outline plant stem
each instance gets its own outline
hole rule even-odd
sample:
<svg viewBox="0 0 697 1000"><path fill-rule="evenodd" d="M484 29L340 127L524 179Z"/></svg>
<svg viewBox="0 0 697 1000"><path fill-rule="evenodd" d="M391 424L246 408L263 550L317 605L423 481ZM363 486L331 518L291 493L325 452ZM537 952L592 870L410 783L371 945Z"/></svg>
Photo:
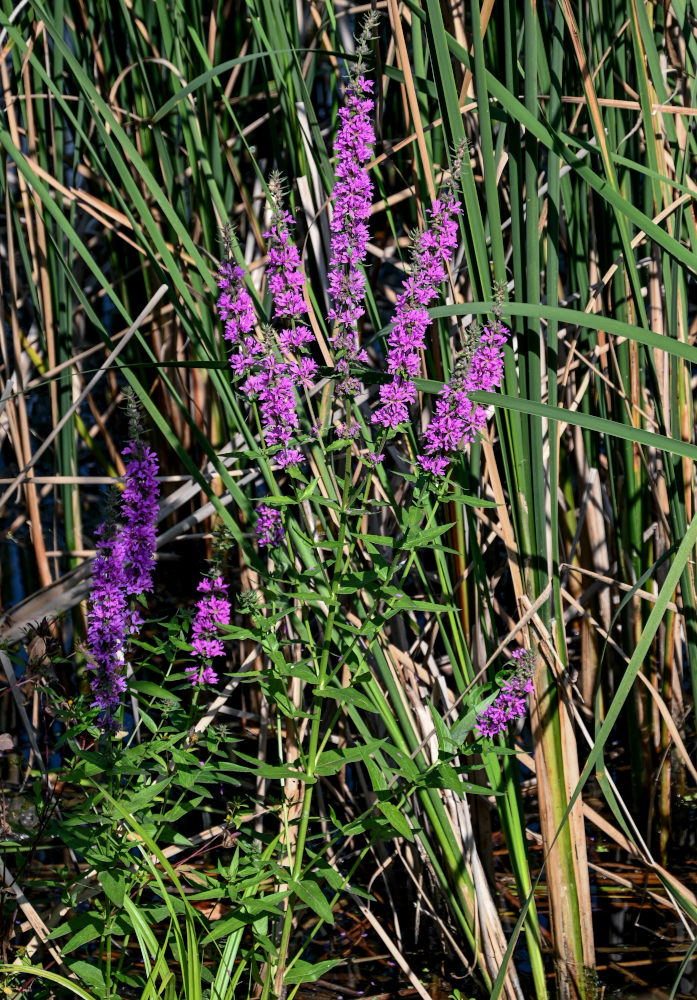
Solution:
<svg viewBox="0 0 697 1000"><path fill-rule="evenodd" d="M330 602L315 692L322 692L326 684L327 668L337 607L337 595L344 568L342 555L346 534L349 495L352 442L348 441L346 451L341 512L338 543L330 594ZM296 882L303 870L304 855L313 797L313 785L305 785L303 795L303 803L296 844L292 878ZM280 996L282 987L294 911L292 892L286 908L276 969L275 985L276 995ZM306 773L313 777L316 770L323 703L323 699L316 694L310 730Z"/></svg>

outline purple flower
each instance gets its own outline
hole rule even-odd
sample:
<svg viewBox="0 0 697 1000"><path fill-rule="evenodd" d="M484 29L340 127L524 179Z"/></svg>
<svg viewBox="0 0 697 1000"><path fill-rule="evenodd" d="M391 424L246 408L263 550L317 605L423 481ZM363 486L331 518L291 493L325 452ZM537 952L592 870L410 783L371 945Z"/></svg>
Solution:
<svg viewBox="0 0 697 1000"><path fill-rule="evenodd" d="M185 668L185 672L189 677L192 686L195 687L204 684L217 684L219 679L218 675L210 665L193 665Z"/></svg>
<svg viewBox="0 0 697 1000"><path fill-rule="evenodd" d="M157 478L159 467L155 452L139 440L127 443L122 454L130 459L126 465L126 483L121 499L121 512L124 526L118 538L125 575L125 592L129 595L135 595L152 590L159 493Z"/></svg>
<svg viewBox="0 0 697 1000"><path fill-rule="evenodd" d="M283 354L287 354L293 351L302 350L306 344L316 341L314 335L305 325L291 329L282 329L278 335L278 344L280 349Z"/></svg>
<svg viewBox="0 0 697 1000"><path fill-rule="evenodd" d="M292 360L289 364L289 370L297 385L301 385L307 388L311 387L318 368L317 364L313 359L306 357L302 357L296 362Z"/></svg>
<svg viewBox="0 0 697 1000"><path fill-rule="evenodd" d="M285 448L280 451L276 457L276 461L279 468L284 469L291 465L296 465L303 461L304 457L302 451L296 448Z"/></svg>
<svg viewBox="0 0 697 1000"><path fill-rule="evenodd" d="M285 532L282 523L282 515L278 509L261 503L257 510L256 536L260 547L279 547L285 539Z"/></svg>
<svg viewBox="0 0 697 1000"><path fill-rule="evenodd" d="M372 157L375 137L370 118L374 103L370 93L374 84L361 74L353 74L346 89L344 105L338 112L339 126L334 145L336 183L333 190L334 207L330 226L332 235L331 239L328 284L331 306L327 317L334 322L332 341L336 352L344 352L349 362L364 362L368 359L365 351L358 347L358 322L364 313L365 277L362 267L369 236L367 221L371 210L373 186L364 165ZM362 33L358 46L361 55L366 52L369 29ZM351 392L345 387L341 395L350 395L355 388L351 385Z"/></svg>
<svg viewBox="0 0 697 1000"><path fill-rule="evenodd" d="M273 174L269 185L272 203L272 226L265 236L269 243L268 284L274 298L274 318L288 324L277 335L271 327L263 328L263 338L259 340L251 334L254 328L254 318L251 300L244 286L242 269L229 262L221 266L219 284L223 291L218 301L218 311L225 325L225 336L235 345L229 360L235 377L242 379L241 390L251 403L256 400L264 447L276 449L275 462L280 469L303 461L303 453L291 444L300 425L296 409L296 391L298 387L311 388L317 371L317 362L303 354L315 338L305 325L295 325L306 309L302 293L305 281L299 254L291 236L292 216L281 207L281 175ZM285 358L292 351L304 355L298 358Z"/></svg>
<svg viewBox="0 0 697 1000"><path fill-rule="evenodd" d="M525 695L533 691L532 672L535 660L534 653L521 649L515 651L512 655L515 665L515 672L502 684L499 692L493 702L481 713L477 716L476 728L479 736L493 737L505 731L510 721L524 717L526 710L526 700Z"/></svg>
<svg viewBox="0 0 697 1000"><path fill-rule="evenodd" d="M380 423L387 427L396 428L402 423L409 419L409 407L416 399L416 390L413 382L397 378L392 381L380 386L380 398L382 405L371 418L373 423Z"/></svg>
<svg viewBox="0 0 697 1000"><path fill-rule="evenodd" d="M103 524L97 530L97 553L93 567L93 586L87 622L87 651L88 667L93 673L90 684L94 699L92 706L98 708L103 714L103 728L112 728L112 719L120 704L120 697L126 686L124 671L124 649L129 628L129 613L126 599L125 578L118 537L112 524Z"/></svg>
<svg viewBox="0 0 697 1000"><path fill-rule="evenodd" d="M197 589L204 596L196 603L196 612L193 623L191 645L194 652L205 661L224 654L224 646L218 635L219 625L229 625L231 620L231 605L228 599L228 587L219 574L216 578L204 577L200 582ZM185 671L190 677L192 686L208 683L213 684L218 682L218 676L208 663L186 667Z"/></svg>
<svg viewBox="0 0 697 1000"><path fill-rule="evenodd" d="M420 463L425 471L432 473L435 476L443 476L449 464L449 460L445 457L436 455L437 456L417 456Z"/></svg>
<svg viewBox="0 0 697 1000"><path fill-rule="evenodd" d="M409 419L409 406L417 399L413 380L421 371L421 354L425 346L425 338L430 321L427 307L438 295L438 289L446 275L445 264L456 245L458 232L456 218L461 210L451 187L447 187L441 199L436 199L428 213L431 217L430 228L414 238L411 257L411 272L396 303L393 327L388 337L388 356L387 369L393 376L392 381L380 387L381 405L372 416L371 421L393 430ZM452 174L460 173L457 160Z"/></svg>
<svg viewBox="0 0 697 1000"><path fill-rule="evenodd" d="M224 261L218 272L218 286L221 291L217 303L217 308L219 316L224 328L224 337L234 345L255 329L255 316L251 298L244 284L244 272L242 268L230 261Z"/></svg>
<svg viewBox="0 0 697 1000"><path fill-rule="evenodd" d="M121 529L109 520L97 529L97 553L93 568L93 586L87 624L87 651L88 667L93 673L90 684L94 697L93 705L103 713L101 723L105 729L111 728L126 684L124 672L124 653L128 638L143 622L137 609L129 607L127 598L152 590L159 492L157 480L158 464L155 453L137 438L125 446L123 454L129 459L126 464L125 487L120 499Z"/></svg>
<svg viewBox="0 0 697 1000"><path fill-rule="evenodd" d="M279 174L274 174L271 179L270 186L273 208L272 226L264 236L268 243L268 287L274 297L274 318L298 320L306 311L305 301L302 293L305 285L305 279L298 250L291 236L290 227L293 221L290 213L282 209L280 203L281 192Z"/></svg>
<svg viewBox="0 0 697 1000"><path fill-rule="evenodd" d="M422 467L437 476L443 475L449 464L451 456L473 441L486 422L486 411L484 407L473 403L469 396L471 391L493 391L499 387L503 379L503 348L508 330L497 321L491 328L484 328L480 338L456 364L453 376L448 384L443 387L436 402L434 414L424 436L424 454L417 456Z"/></svg>

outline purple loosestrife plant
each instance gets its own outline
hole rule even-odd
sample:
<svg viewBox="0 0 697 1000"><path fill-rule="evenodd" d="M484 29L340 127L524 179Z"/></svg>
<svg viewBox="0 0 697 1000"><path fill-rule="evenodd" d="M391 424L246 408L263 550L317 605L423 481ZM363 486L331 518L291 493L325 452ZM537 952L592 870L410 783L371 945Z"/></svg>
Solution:
<svg viewBox="0 0 697 1000"><path fill-rule="evenodd" d="M192 629L191 646L202 662L189 666L185 670L191 681L192 686L196 687L204 683L213 684L218 683L218 676L208 661L215 657L224 655L224 647L219 635L219 626L231 624L231 605L228 599L228 588L221 575L213 577L203 577L198 586L198 593L203 595L197 603Z"/></svg>
<svg viewBox="0 0 697 1000"><path fill-rule="evenodd" d="M253 333L256 320L252 301L244 283L244 270L229 259L221 264L218 274L218 285L220 292L217 302L218 315L223 325L223 336L232 345L248 345L249 335Z"/></svg>
<svg viewBox="0 0 697 1000"><path fill-rule="evenodd" d="M263 340L257 340L250 332L254 326L254 315L250 296L244 287L244 270L225 261L219 272L219 286L224 289L218 300L218 314L224 325L224 335L234 347L229 359L235 377L245 377L241 387L243 394L251 401L258 400L264 440L266 447L282 446L275 460L283 468L302 459L302 452L288 447L298 425L296 407L294 374L286 363L276 357L273 347L273 330L266 328ZM231 301L240 307L237 312L232 312Z"/></svg>
<svg viewBox="0 0 697 1000"><path fill-rule="evenodd" d="M121 499L121 508L123 523L120 539L125 576L125 588L128 596L152 591L159 493L157 478L159 467L155 452L139 439L128 443L123 450L123 456L129 459L126 465L126 483Z"/></svg>
<svg viewBox="0 0 697 1000"><path fill-rule="evenodd" d="M228 358L235 378L242 377L255 363L259 355L264 354L264 345L257 340L254 335L256 320L252 299L244 283L244 269L227 258L219 267L217 284L220 291L216 305L218 316L223 327L223 335L232 348ZM224 245L229 259L232 253L233 239L230 228L226 227L223 234Z"/></svg>
<svg viewBox="0 0 697 1000"><path fill-rule="evenodd" d="M280 468L301 462L304 457L299 449L289 446L299 427L297 411L296 388L301 387L308 389L313 385L317 370L317 363L307 355L308 346L315 341L314 335L300 319L307 312L304 298L305 278L299 253L292 237L292 216L283 207L283 194L280 174L273 172L269 184L272 214L270 230L265 234L268 245L269 260L267 272L269 289L273 296L273 320L283 325L278 333L267 329L267 352L264 364L260 365L260 376L268 376L259 394L260 412L264 425L264 434L267 445L282 444L281 452L275 458Z"/></svg>
<svg viewBox="0 0 697 1000"><path fill-rule="evenodd" d="M285 531L283 527L281 513L278 509L265 504L260 504L257 510L257 520L255 531L259 547L266 547L275 548L283 544L285 537Z"/></svg>
<svg viewBox="0 0 697 1000"><path fill-rule="evenodd" d="M273 320L292 324L294 329L283 329L279 335L279 341L288 342L288 346L297 349L315 340L314 335L305 327L296 327L307 310L303 293L306 282L298 249L292 237L293 220L291 214L283 208L283 189L281 175L275 170L268 181L272 214L270 230L263 235L267 242L268 254L267 276L269 290L273 296ZM287 353L287 348L282 347L283 353Z"/></svg>
<svg viewBox="0 0 697 1000"><path fill-rule="evenodd" d="M273 331L268 327L266 331L267 352L257 360L256 371L248 376L242 387L244 393L251 399L257 398L264 440L267 447L281 446L280 451L273 457L280 469L302 461L303 456L300 450L290 446L299 424L296 408L296 379L288 364L275 356L272 344Z"/></svg>
<svg viewBox="0 0 697 1000"><path fill-rule="evenodd" d="M526 707L525 695L533 691L532 673L536 656L529 651L520 649L513 652L512 657L515 669L514 673L503 683L494 701L481 713L477 716L476 729L478 735L491 738L506 731L509 722L525 717Z"/></svg>
<svg viewBox="0 0 697 1000"><path fill-rule="evenodd" d="M113 719L126 686L124 671L124 651L129 630L129 610L126 597L126 584L120 543L114 523L107 521L97 529L97 553L93 568L93 585L87 621L87 650L88 668L93 672L90 685L94 699L92 705L101 711L103 729L110 729L114 727Z"/></svg>
<svg viewBox="0 0 697 1000"><path fill-rule="evenodd" d="M422 352L425 346L425 338L430 322L427 306L438 297L440 286L446 276L446 264L457 243L458 233L457 216L461 209L454 193L454 184L460 173L463 150L459 150L455 158L451 179L429 211L430 223L428 230L414 236L411 259L411 272L396 303L393 327L388 337L389 349L387 367L393 379L380 387L380 406L373 414L371 420L387 429L395 430L409 419L409 409L416 399L414 380L420 373Z"/></svg>
<svg viewBox="0 0 697 1000"><path fill-rule="evenodd" d="M152 589L159 494L157 475L159 468L155 453L141 441L135 404L132 400L129 404L133 439L123 450L127 458L124 490L120 499L121 528L117 526L114 511L97 530L97 552L93 572L93 587L87 626L87 655L89 668L93 671L91 686L94 697L93 706L101 710L104 729L113 728L113 719L126 685L124 672L125 650L129 637L142 623L141 614L127 602Z"/></svg>
<svg viewBox="0 0 697 1000"><path fill-rule="evenodd" d="M334 207L330 227L332 232L328 278L331 304L327 317L334 322L332 342L337 355L336 369L339 377L335 390L338 395L352 395L358 390L358 382L351 373L352 363L368 361L366 352L359 347L358 323L364 313L365 279L362 267L369 237L368 221L372 202L373 186L365 166L372 156L375 136L370 120L374 105L371 93L374 83L364 77L364 58L368 51L368 43L378 18L369 16L366 20L356 47L357 62L350 72L343 106L338 113L340 123L334 145L336 181L333 192Z"/></svg>
<svg viewBox="0 0 697 1000"><path fill-rule="evenodd" d="M302 290L305 284L299 253L291 237L292 216L281 207L281 179L276 173L271 178L272 224L265 236L269 245L268 279L274 302L273 318L285 324L278 334L270 327L264 327L261 341L253 336L254 314L251 299L244 285L244 270L228 261L222 265L219 274L218 314L224 326L224 335L233 345L230 361L234 376L244 378L240 389L250 402L257 401L263 439L265 447L278 449L273 459L280 469L303 461L302 450L291 445L299 427L296 405L297 386L308 388L313 384L317 369L316 361L304 354L314 337L310 330L298 321L306 310ZM287 356L292 352L303 354L299 358Z"/></svg>
<svg viewBox="0 0 697 1000"><path fill-rule="evenodd" d="M451 456L473 441L486 422L486 408L471 401L469 393L473 391L493 391L501 386L504 370L503 349L508 331L498 320L490 327L485 327L480 336L475 333L472 347L457 360L451 381L443 387L436 402L435 412L424 435L424 454L417 456L423 469L441 477L449 465Z"/></svg>
<svg viewBox="0 0 697 1000"><path fill-rule="evenodd" d="M272 226L265 235L268 245L269 260L267 272L269 288L274 298L273 319L284 326L277 334L277 349L283 357L300 353L302 357L286 359L287 370L296 383L306 388L311 388L317 372L317 364L312 358L307 356L308 346L315 342L315 336L300 319L307 312L303 292L306 281L298 249L292 238L292 215L284 210L281 178L279 172L273 172L269 184L272 212Z"/></svg>

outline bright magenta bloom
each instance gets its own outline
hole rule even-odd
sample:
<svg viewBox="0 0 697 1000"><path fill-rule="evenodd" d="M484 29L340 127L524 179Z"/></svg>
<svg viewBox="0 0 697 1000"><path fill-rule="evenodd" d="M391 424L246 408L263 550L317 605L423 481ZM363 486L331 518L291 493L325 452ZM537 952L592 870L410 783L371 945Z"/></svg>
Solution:
<svg viewBox="0 0 697 1000"><path fill-rule="evenodd" d="M231 617L231 605L228 599L228 587L219 574L216 578L204 577L200 582L197 589L204 596L196 603L196 613L193 624L191 645L193 650L204 661L224 655L224 646L219 637L219 625L230 625ZM185 671L190 677L192 686L208 683L213 684L218 682L218 676L209 664L188 666Z"/></svg>
<svg viewBox="0 0 697 1000"><path fill-rule="evenodd" d="M439 288L446 275L446 263L457 243L457 217L461 208L449 188L441 199L437 199L429 211L431 222L429 229L416 237L412 250L411 272L397 301L393 328L388 337L389 350L387 367L394 379L380 387L381 406L373 413L371 421L393 430L409 419L409 408L416 399L416 390L412 380L420 374L421 362L420 355L425 346L425 338L430 321L427 306L439 295Z"/></svg>
<svg viewBox="0 0 697 1000"><path fill-rule="evenodd" d="M434 414L424 436L424 454L417 457L423 468L438 476L443 475L449 464L451 456L473 441L486 422L486 411L484 407L473 403L469 396L471 391L493 391L501 386L504 372L503 348L506 341L507 329L496 322L492 328L484 328L468 363L462 371L457 366L452 379L441 391L437 400Z"/></svg>
<svg viewBox="0 0 697 1000"><path fill-rule="evenodd" d="M120 499L121 528L112 523L102 524L97 530L97 551L93 571L93 587L87 625L87 646L88 668L94 672L89 683L94 697L93 705L103 713L100 722L105 729L112 728L114 716L126 687L124 651L130 635L143 623L139 610L128 605L128 598L152 590L159 493L157 475L159 468L155 453L138 439L126 445L123 454L127 457L125 487Z"/></svg>
<svg viewBox="0 0 697 1000"><path fill-rule="evenodd" d="M285 531L283 527L281 513L278 509L265 504L260 504L257 510L256 536L260 547L277 547L282 544L285 538Z"/></svg>
<svg viewBox="0 0 697 1000"><path fill-rule="evenodd" d="M477 718L476 729L480 736L492 737L505 731L509 722L525 716L526 708L526 694L533 692L532 673L535 660L534 654L520 648L512 654L516 667L515 672L508 680L504 681L496 698Z"/></svg>
<svg viewBox="0 0 697 1000"><path fill-rule="evenodd" d="M372 156L375 137L370 120L374 102L370 94L374 84L360 76L351 81L346 91L344 107L338 110L340 125L334 145L336 182L333 190L334 208L331 223L332 236L328 277L332 304L327 316L334 321L333 345L337 351L346 351L350 360L367 361L367 355L358 349L357 323L364 312L365 277L361 266L365 256L369 235L367 222L372 204L373 186L364 165Z"/></svg>

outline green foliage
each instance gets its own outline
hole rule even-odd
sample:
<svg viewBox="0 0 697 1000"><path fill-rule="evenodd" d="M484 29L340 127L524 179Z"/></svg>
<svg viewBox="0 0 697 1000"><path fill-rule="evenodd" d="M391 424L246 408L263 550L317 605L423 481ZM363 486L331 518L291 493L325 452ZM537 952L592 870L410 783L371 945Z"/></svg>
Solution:
<svg viewBox="0 0 697 1000"><path fill-rule="evenodd" d="M312 959L312 942L341 920L341 900L377 900L361 890L378 868L389 886L402 840L433 883L434 923L462 961L474 958L486 996L548 995L547 971L533 890L548 887L559 995L594 996L591 898L582 807L584 787L595 776L619 845L630 845L692 928L695 906L668 864L678 825L671 817L671 770L688 803L693 772L685 761L696 682L693 318L697 233L692 205L696 139L688 124L697 59L692 4L473 2L456 15L437 0L391 3L377 35L380 159L370 168L377 188L364 335L379 368L407 233L420 224L459 141L470 139L460 183L464 209L450 302L431 309L432 343L417 388L427 401L449 376L466 317L491 318L499 308L516 341L506 351L506 387L485 440L475 442L438 491L413 471L420 427L385 436L389 462L373 471L360 447L369 440L365 407L352 406L358 446L311 436L309 415L302 426L309 467L282 482L232 383L211 305L221 229L230 219L260 320L268 320L270 298L256 278L263 263L267 178L274 165L289 178L290 207L303 222L303 255L315 328L325 343L326 205L335 179L330 151L353 12L327 1L298 20L295 5L266 0L243 4L3 2L0 7L6 98L0 117L5 224L4 451L19 473L0 499L13 533L3 544L5 604L19 563L27 598L4 624L6 640L59 609L79 637L87 573L80 565L102 511L89 473L117 475L125 422L118 405L127 386L139 398L169 474L189 477L164 498L165 547L194 527L225 529L225 569L246 574L234 624L220 631L230 655L222 694L191 695L188 615L155 619L134 643L125 714L117 739L102 739L88 694L61 688L81 660L48 656L26 676L46 717L46 744L61 763L48 765L31 741L33 772L3 809L3 865L31 883L30 853L52 851L54 874L34 889L48 894L43 950L4 970L12 987L31 976L33 994L211 1000L281 994L331 973L335 959ZM478 740L475 719L497 694L491 684L503 648L522 641L538 651L535 704L544 705L525 740L548 785L533 819L543 834L544 864L536 869L529 855L516 740ZM492 845L470 828L477 795L501 825L520 908L513 933L505 935L484 870ZM252 542L254 499L261 496L284 516L289 546L268 563ZM619 789L604 757L611 737L631 753L629 789ZM32 741L33 725L22 698L24 663L5 665L8 688ZM511 956L523 932L533 981L520 986ZM28 476L30 455L51 492L42 510ZM328 396L316 393L312 413L329 422ZM642 814L650 797L655 830L645 838ZM9 891L2 899L3 922L17 905ZM383 376L368 371L368 403ZM77 386L90 385L83 406L75 406Z"/></svg>

